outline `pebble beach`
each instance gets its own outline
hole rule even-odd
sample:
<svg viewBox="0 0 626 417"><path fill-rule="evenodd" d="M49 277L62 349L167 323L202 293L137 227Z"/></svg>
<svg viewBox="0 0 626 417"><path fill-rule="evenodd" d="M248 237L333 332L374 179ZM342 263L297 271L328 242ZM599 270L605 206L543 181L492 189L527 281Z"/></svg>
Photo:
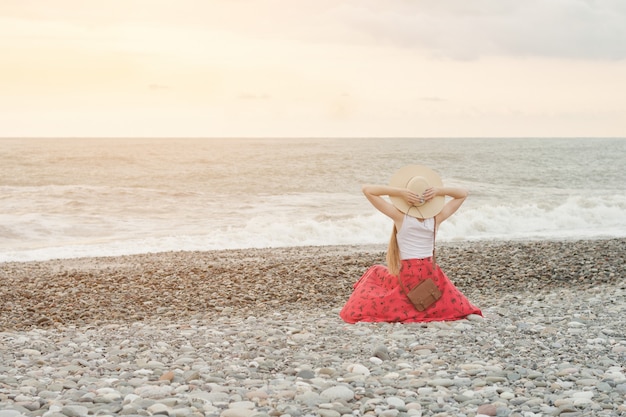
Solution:
<svg viewBox="0 0 626 417"><path fill-rule="evenodd" d="M337 316L358 278L370 265L384 262L385 246L335 246L168 253L0 264L0 417L159 416L271 417L412 416L625 416L626 410L626 239L574 241L437 243L437 262L455 284L484 314L453 322L415 323L345 323Z"/></svg>

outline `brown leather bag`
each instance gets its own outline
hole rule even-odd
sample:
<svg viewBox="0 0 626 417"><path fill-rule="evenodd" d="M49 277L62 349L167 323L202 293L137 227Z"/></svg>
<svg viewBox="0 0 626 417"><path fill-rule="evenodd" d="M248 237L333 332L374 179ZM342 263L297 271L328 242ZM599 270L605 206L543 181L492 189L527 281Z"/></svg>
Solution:
<svg viewBox="0 0 626 417"><path fill-rule="evenodd" d="M412 289L407 294L409 299L418 311L423 311L431 305L441 298L441 292L432 279L428 278Z"/></svg>

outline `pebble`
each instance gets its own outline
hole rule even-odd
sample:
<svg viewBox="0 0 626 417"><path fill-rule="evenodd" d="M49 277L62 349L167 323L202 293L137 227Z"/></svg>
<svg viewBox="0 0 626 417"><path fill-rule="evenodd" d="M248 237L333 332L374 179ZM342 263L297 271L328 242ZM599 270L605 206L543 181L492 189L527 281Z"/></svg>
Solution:
<svg viewBox="0 0 626 417"><path fill-rule="evenodd" d="M313 417L382 416L391 417L450 416L469 417L492 416L515 417L554 416L620 416L626 414L626 343L624 309L626 302L626 286L619 273L609 282L585 286L584 281L546 288L509 288L505 291L481 293L478 281L470 299L482 308L484 316L475 316L452 323L344 323L338 316L340 305L307 305L297 312L298 302L282 306L267 301L265 307L245 314L234 308L223 308L207 318L205 314L145 317L115 323L91 321L46 327L4 328L0 332L0 417L164 416L177 417ZM32 304L51 302L56 295L51 291L47 300L31 299ZM210 303L210 293L193 293ZM493 275L483 279L502 279Z"/></svg>

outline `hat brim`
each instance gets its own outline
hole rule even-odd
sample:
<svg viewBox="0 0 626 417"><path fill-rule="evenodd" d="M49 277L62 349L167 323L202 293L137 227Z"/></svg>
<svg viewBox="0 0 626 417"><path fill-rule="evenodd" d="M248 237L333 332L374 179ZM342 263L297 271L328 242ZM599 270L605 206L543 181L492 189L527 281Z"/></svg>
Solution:
<svg viewBox="0 0 626 417"><path fill-rule="evenodd" d="M389 185L393 187L403 188L407 188L419 195L423 193L426 189L413 189L409 188L412 179L417 178L422 179L417 183L426 184L427 188L435 186L439 187L443 184L438 174L430 168L420 165L409 165L400 169L394 174L390 180ZM445 196L437 196L419 206L411 205L402 197L390 196L391 202L397 209L406 214L421 219L430 218L435 216L442 210L445 203Z"/></svg>

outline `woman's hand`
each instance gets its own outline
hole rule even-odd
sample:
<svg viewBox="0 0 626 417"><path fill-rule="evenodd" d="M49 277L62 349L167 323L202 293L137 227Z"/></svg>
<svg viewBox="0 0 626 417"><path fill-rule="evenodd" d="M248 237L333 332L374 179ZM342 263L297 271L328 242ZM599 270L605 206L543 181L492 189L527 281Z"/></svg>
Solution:
<svg viewBox="0 0 626 417"><path fill-rule="evenodd" d="M433 198L437 196L439 192L439 189L436 187L432 187L427 189L426 189L422 196L423 197L425 201L429 201Z"/></svg>
<svg viewBox="0 0 626 417"><path fill-rule="evenodd" d="M409 205L414 206L412 205L418 206L423 204L434 197L434 194L432 194L432 188L426 190L422 195L418 195L407 189L401 191L402 196L407 202Z"/></svg>

